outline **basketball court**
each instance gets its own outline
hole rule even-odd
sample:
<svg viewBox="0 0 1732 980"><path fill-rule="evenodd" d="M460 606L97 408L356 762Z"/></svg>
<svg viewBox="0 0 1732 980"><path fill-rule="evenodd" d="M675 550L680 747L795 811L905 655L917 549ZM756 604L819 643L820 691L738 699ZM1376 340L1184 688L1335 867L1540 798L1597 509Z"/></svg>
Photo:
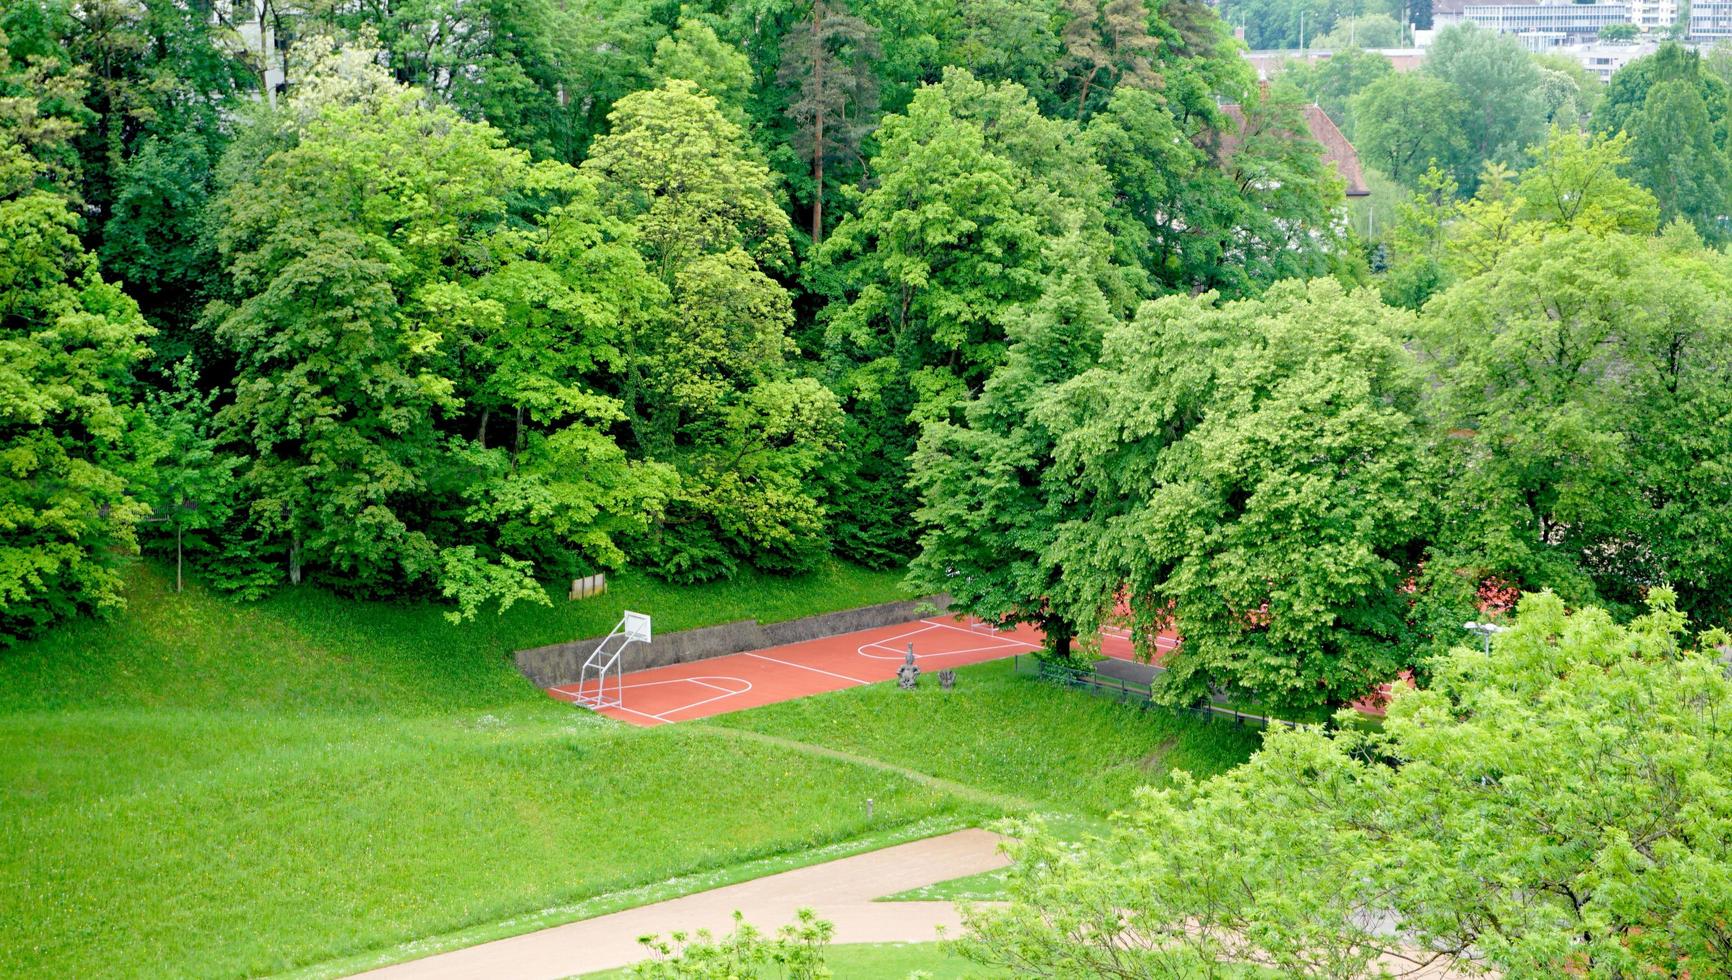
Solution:
<svg viewBox="0 0 1732 980"><path fill-rule="evenodd" d="M626 673L607 680L607 697L597 699L595 682L566 684L547 689L554 698L584 704L614 719L645 726L696 719L856 686L894 680L911 644L925 683L936 684L936 671L1004 658L1040 649L1041 634L1030 625L1002 631L967 618L934 617L759 650ZM1102 631L1101 652L1116 659L1132 659L1131 642L1123 631ZM1164 653L1173 643L1164 636L1157 644Z"/></svg>

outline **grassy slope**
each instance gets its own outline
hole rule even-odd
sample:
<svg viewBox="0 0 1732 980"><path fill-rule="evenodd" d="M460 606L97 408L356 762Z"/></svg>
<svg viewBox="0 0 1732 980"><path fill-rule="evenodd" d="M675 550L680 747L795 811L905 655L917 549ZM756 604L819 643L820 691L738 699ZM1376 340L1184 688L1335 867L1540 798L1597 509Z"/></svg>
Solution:
<svg viewBox="0 0 1732 980"><path fill-rule="evenodd" d="M678 593L642 580L619 579L605 606L566 604L454 629L432 607L355 603L308 589L250 608L166 590L161 572L143 565L132 576L132 610L112 623L77 623L0 660L0 915L0 974L241 975L310 967L320 975L455 944L483 940L773 871L870 833L876 843L1002 812L981 799L1008 796L1088 830L1138 785L1161 782L1174 765L1206 775L1242 760L1256 741L1248 732L1129 708L1012 676L1002 663L964 669L957 691L905 693L883 684L723 717L714 724L637 731L579 713L535 693L508 665L509 648L606 630L623 604L650 610L667 629L765 612L772 618L893 598L895 577L842 568L799 582L768 579ZM924 773L968 787L920 784L891 767ZM865 758L814 755L811 744ZM858 802L876 800L870 827Z"/></svg>
<svg viewBox="0 0 1732 980"><path fill-rule="evenodd" d="M238 975L276 971L474 925L635 885L827 843L958 810L957 801L892 773L677 728L643 732L593 718L540 696L508 667L507 644L595 632L582 618L611 625L613 610L561 611L558 624L537 624L521 615L475 628L449 628L435 608L353 603L310 591L254 607L236 607L198 593L170 594L159 571L143 565L132 574L130 613L111 623L80 623L0 656L0 884L0 975ZM615 590L613 606L632 601L678 625L771 607L787 615L893 598L895 577L840 569L813 582L805 610L790 596L757 601L763 582L672 599L654 588ZM878 801L870 829L856 803L869 795Z"/></svg>
<svg viewBox="0 0 1732 980"><path fill-rule="evenodd" d="M733 581L678 589L636 571L614 574L608 594L576 603L554 594L551 607L520 604L502 616L484 612L474 622L453 626L442 617L446 607L433 604L356 602L313 588L286 590L268 601L244 606L214 600L195 589L179 597L167 590L173 575L144 564L130 575L129 610L118 622L76 621L15 650L0 649L0 713L30 708L87 707L93 704L327 710L443 711L523 701L527 693L508 661L512 650L606 634L627 606L653 614L657 631L665 632L741 619L769 622L907 597L900 587L900 574L838 564L796 579L746 572Z"/></svg>

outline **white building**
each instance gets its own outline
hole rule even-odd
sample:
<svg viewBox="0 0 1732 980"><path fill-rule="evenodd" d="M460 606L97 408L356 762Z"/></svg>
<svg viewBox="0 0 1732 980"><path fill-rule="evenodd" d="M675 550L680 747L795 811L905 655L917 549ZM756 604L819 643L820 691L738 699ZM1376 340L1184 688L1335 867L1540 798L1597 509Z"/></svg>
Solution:
<svg viewBox="0 0 1732 980"><path fill-rule="evenodd" d="M1678 19L1679 9L1677 0L1629 0L1632 21L1642 33L1664 33L1672 28Z"/></svg>
<svg viewBox="0 0 1732 980"><path fill-rule="evenodd" d="M1725 0L1694 0L1689 7L1688 33L1692 39L1713 40L1732 38L1732 3Z"/></svg>
<svg viewBox="0 0 1732 980"><path fill-rule="evenodd" d="M1632 22L1634 12L1630 3L1536 3L1470 4L1463 8L1462 19L1484 28L1502 33L1534 36L1531 47L1547 48L1557 46L1550 42L1560 35L1568 41L1585 41L1597 38L1601 29L1607 26Z"/></svg>
<svg viewBox="0 0 1732 980"><path fill-rule="evenodd" d="M1602 83L1608 82L1616 72L1630 62L1654 53L1658 48L1658 42L1602 43L1581 44L1555 50L1560 53L1578 60L1588 72L1595 75Z"/></svg>
<svg viewBox="0 0 1732 980"><path fill-rule="evenodd" d="M279 0L215 0L211 7L212 20L233 32L233 42L245 62L264 78L264 94L273 99L285 87L287 73L286 57L290 41L286 27L292 12Z"/></svg>

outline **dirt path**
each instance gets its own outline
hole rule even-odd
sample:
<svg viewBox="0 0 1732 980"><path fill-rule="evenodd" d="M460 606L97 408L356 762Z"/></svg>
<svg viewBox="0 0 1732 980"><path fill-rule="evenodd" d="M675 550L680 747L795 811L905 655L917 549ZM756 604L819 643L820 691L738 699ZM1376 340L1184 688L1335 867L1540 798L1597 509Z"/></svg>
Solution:
<svg viewBox="0 0 1732 980"><path fill-rule="evenodd" d="M808 906L836 925L835 943L931 941L940 926L953 936L960 930L960 918L952 902L873 903L873 899L935 883L999 868L1009 862L998 852L999 836L983 830L969 829L888 848L371 971L358 976L380 980L448 980L501 977L550 980L627 965L645 956L637 938L646 934L707 928L721 935L731 929L733 912L738 909L752 925L768 931L793 920L797 909Z"/></svg>

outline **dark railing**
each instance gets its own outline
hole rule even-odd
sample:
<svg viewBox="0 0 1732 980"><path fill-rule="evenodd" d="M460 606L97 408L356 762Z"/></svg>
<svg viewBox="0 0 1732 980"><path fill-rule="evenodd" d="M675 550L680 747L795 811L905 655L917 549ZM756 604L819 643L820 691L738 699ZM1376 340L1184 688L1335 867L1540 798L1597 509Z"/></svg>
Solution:
<svg viewBox="0 0 1732 980"><path fill-rule="evenodd" d="M1231 720L1234 724L1260 726L1265 729L1277 724L1297 729L1301 723L1247 712L1230 703L1209 703L1188 707L1169 706L1155 700L1151 686L1115 677L1101 675L1091 666L1079 667L1028 654L1013 655L1013 670L1016 674L1033 676L1068 687L1084 690L1095 695L1115 698L1122 703L1134 703L1144 709L1163 707L1178 714L1193 715L1206 722L1216 720Z"/></svg>

